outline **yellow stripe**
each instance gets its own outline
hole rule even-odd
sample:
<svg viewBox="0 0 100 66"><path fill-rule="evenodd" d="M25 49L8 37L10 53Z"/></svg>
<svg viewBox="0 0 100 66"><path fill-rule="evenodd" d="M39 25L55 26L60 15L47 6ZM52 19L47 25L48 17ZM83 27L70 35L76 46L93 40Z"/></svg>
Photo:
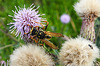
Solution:
<svg viewBox="0 0 100 66"><path fill-rule="evenodd" d="M30 32L30 35L32 33L33 29L33 27Z"/></svg>

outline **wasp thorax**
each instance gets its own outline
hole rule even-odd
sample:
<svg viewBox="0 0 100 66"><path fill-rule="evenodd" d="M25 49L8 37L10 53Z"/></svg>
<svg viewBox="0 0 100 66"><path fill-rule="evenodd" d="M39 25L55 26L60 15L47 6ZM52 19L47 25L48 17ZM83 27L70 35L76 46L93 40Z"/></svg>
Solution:
<svg viewBox="0 0 100 66"><path fill-rule="evenodd" d="M36 35L38 32L36 28L32 28L32 30L30 32L31 35Z"/></svg>
<svg viewBox="0 0 100 66"><path fill-rule="evenodd" d="M45 37L45 33L43 31L39 31L37 35L38 38L40 39L44 39Z"/></svg>

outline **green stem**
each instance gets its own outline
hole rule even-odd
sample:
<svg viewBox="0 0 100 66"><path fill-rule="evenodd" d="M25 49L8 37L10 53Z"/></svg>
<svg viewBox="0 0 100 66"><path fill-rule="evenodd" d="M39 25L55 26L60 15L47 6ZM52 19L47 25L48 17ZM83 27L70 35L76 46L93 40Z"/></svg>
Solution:
<svg viewBox="0 0 100 66"><path fill-rule="evenodd" d="M65 25L64 23L61 29L61 34L63 34L66 23Z"/></svg>

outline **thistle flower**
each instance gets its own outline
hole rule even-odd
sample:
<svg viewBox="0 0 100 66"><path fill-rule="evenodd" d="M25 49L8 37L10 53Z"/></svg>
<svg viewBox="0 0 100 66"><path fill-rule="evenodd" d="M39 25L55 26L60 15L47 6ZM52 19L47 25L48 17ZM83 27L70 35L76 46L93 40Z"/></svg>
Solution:
<svg viewBox="0 0 100 66"><path fill-rule="evenodd" d="M4 66L2 65L6 66L6 62L5 61L1 61L1 66Z"/></svg>
<svg viewBox="0 0 100 66"><path fill-rule="evenodd" d="M10 57L10 66L53 66L54 64L50 56L45 53L44 49L43 49L40 47L35 45L27 44L29 45L25 45L16 49L15 50L11 56Z"/></svg>
<svg viewBox="0 0 100 66"><path fill-rule="evenodd" d="M96 46L95 44L94 44L90 41L80 37L79 37L75 39L71 39L65 42L62 47L59 54L59 59L61 64L65 66L92 66L94 61L95 61L95 59L99 57L99 50Z"/></svg>
<svg viewBox="0 0 100 66"><path fill-rule="evenodd" d="M27 35L25 35L25 33L29 33L30 32L31 28L29 27L32 26L35 27L36 26L42 27L42 25L40 23L44 23L42 21L45 21L45 19L40 16L44 15L44 14L41 15L39 14L39 11L36 10L40 7L38 7L35 9L35 6L33 6L33 4L29 7L28 8L25 8L25 5L24 5L24 8L21 8L19 7L19 10L17 9L17 7L15 7L16 8L16 11L13 11L14 12L14 16L12 16L10 15L10 17L13 17L14 22L13 23L9 23L9 25L13 25L10 28L14 28L9 31L12 31L11 33L16 29L17 32L16 33L15 35L16 35L16 38L21 33L20 37L23 39L24 37L30 38L30 34ZM46 26L43 24L43 26ZM31 25L29 26L29 25ZM33 6L33 7L32 7Z"/></svg>
<svg viewBox="0 0 100 66"><path fill-rule="evenodd" d="M94 42L95 42L95 35L94 22L96 19L96 18L100 16L100 0L81 0L75 4L74 7L79 16L81 16L83 20L83 23L81 29L81 33L80 31L81 36L90 40Z"/></svg>
<svg viewBox="0 0 100 66"><path fill-rule="evenodd" d="M70 16L66 14L62 14L64 15L61 15L60 19L62 23L64 23L65 24L70 22Z"/></svg>

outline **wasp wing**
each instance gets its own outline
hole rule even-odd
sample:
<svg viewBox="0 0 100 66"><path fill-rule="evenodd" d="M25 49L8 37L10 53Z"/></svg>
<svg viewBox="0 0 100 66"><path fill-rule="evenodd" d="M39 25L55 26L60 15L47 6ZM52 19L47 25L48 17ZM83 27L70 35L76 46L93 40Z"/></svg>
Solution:
<svg viewBox="0 0 100 66"><path fill-rule="evenodd" d="M42 39L40 40L49 46L54 49L58 49L58 47L56 47L53 43L46 39Z"/></svg>
<svg viewBox="0 0 100 66"><path fill-rule="evenodd" d="M58 33L56 33L48 31L43 31L46 33L44 34L50 35L56 37L64 37L62 34Z"/></svg>

